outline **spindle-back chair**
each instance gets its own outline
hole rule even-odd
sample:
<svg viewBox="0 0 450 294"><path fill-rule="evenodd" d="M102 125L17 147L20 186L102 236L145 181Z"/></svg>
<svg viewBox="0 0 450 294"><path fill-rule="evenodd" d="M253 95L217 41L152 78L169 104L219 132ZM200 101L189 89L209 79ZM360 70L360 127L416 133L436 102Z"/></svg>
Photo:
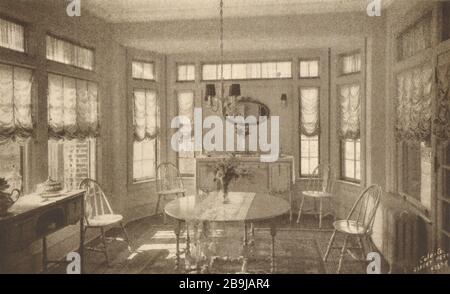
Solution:
<svg viewBox="0 0 450 294"><path fill-rule="evenodd" d="M102 242L102 249L87 247L85 248L88 250L104 253L108 266L109 264L109 257L107 247L107 243L112 238L106 238L105 229L110 226L119 225L122 231L124 239L128 246L128 250L131 252L131 246L129 238L124 225L123 224L123 216L119 214L115 214L107 198L97 181L90 179L84 179L79 186L80 189L85 190L85 214L84 218L85 222L85 231L91 228L100 229Z"/></svg>
<svg viewBox="0 0 450 294"><path fill-rule="evenodd" d="M314 201L314 206L316 206L316 201L319 200L319 211L313 213L319 216L319 229L323 228L322 227L323 211L323 201L328 200L332 211L334 209L333 196L333 192L335 181L335 175L332 166L328 164L321 164L317 166L309 177L306 184L306 189L302 193L302 197L300 205L297 219L297 223L300 223L301 216L303 212L303 208L306 198L312 198ZM334 215L334 211L328 213L331 213Z"/></svg>
<svg viewBox="0 0 450 294"><path fill-rule="evenodd" d="M364 258L367 253L365 248L364 241L368 242L369 247L372 243L370 239L371 236L376 213L379 205L382 191L381 187L377 185L372 185L364 190L360 195L354 204L345 220L341 220L333 222L334 231L331 237L325 254L323 260L326 262L331 249L340 249L341 251L337 273L340 273L344 257L348 250L351 249L348 245L350 238L355 238L359 245L356 249L360 249ZM332 247L337 233L341 233L344 234L344 243L342 247Z"/></svg>

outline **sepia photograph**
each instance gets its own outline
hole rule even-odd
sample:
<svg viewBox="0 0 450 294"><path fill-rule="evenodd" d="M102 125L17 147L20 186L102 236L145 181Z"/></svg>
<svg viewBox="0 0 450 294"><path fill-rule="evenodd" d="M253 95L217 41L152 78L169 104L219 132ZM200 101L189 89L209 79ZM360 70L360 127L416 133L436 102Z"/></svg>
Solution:
<svg viewBox="0 0 450 294"><path fill-rule="evenodd" d="M176 278L166 281L176 288L213 292L219 289L261 290L275 287L272 278L290 275L332 276L450 274L450 16L450 0L0 0L0 274L168 275ZM225 277L217 283L213 276Z"/></svg>

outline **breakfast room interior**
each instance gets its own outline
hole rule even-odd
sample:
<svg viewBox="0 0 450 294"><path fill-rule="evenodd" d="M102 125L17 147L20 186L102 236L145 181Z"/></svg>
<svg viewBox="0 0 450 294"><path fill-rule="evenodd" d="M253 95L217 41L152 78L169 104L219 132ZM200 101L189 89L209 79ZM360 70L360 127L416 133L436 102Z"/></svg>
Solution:
<svg viewBox="0 0 450 294"><path fill-rule="evenodd" d="M409 0L246 0L135 1L115 0L0 0L0 273L65 273L70 270L93 274L260 273L326 274L385 273L450 273L447 260L450 249L450 1Z"/></svg>

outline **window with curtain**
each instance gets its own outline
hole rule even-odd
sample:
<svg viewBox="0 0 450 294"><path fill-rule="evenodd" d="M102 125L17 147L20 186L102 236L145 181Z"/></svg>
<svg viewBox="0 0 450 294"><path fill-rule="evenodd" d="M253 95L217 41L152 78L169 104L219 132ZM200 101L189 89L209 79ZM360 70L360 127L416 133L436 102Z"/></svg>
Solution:
<svg viewBox="0 0 450 294"><path fill-rule="evenodd" d="M357 53L342 55L340 59L341 61L341 73L344 75L348 74L352 74L361 72L361 61L362 63L361 57L361 53L357 52Z"/></svg>
<svg viewBox="0 0 450 294"><path fill-rule="evenodd" d="M177 81L195 81L195 65L193 64L184 64L180 65L177 65Z"/></svg>
<svg viewBox="0 0 450 294"><path fill-rule="evenodd" d="M288 61L280 61L278 62L270 62L248 63L227 63L223 65L223 78L226 80L236 80L259 79L273 79L292 78L292 62ZM202 79L205 81L220 80L222 72L221 65L219 64L204 64L202 67Z"/></svg>
<svg viewBox="0 0 450 294"><path fill-rule="evenodd" d="M132 78L134 79L149 80L154 81L155 79L155 70L154 63L150 62L145 62L133 61L132 64Z"/></svg>
<svg viewBox="0 0 450 294"><path fill-rule="evenodd" d="M18 189L22 190L23 186L24 170L26 166L24 163L25 147L29 138L32 136L34 125L32 113L32 94L33 74L31 70L19 67L0 64L0 177L5 178L9 185L9 192L13 189Z"/></svg>
<svg viewBox="0 0 450 294"><path fill-rule="evenodd" d="M98 87L96 83L84 80L59 75L49 74L48 79L48 124L50 140L48 145L49 151L49 176L64 183L65 188L69 190L77 189L80 182L86 177L95 178L96 154L96 139L99 135L98 106Z"/></svg>
<svg viewBox="0 0 450 294"><path fill-rule="evenodd" d="M195 153L192 148L194 143L193 131L194 129L194 91L182 91L177 93L178 116L184 116L190 120L190 125L188 126L181 125L179 129L186 135L182 136L186 139L181 139L179 143L178 162L178 167L181 174L185 176L193 176L195 173L195 168L196 164L195 159ZM189 126L191 128L189 133Z"/></svg>
<svg viewBox="0 0 450 294"><path fill-rule="evenodd" d="M312 173L319 163L319 137L320 133L319 102L319 88L313 87L306 88L300 88L300 176L303 177L313 174Z"/></svg>
<svg viewBox="0 0 450 294"><path fill-rule="evenodd" d="M318 78L319 76L319 60L301 60L300 63L300 78Z"/></svg>
<svg viewBox="0 0 450 294"><path fill-rule="evenodd" d="M32 112L32 92L33 74L31 70L19 67L2 64L0 64L0 142L11 139L24 139L28 138L32 135L34 126Z"/></svg>
<svg viewBox="0 0 450 294"><path fill-rule="evenodd" d="M398 143L400 180L399 191L418 200L427 208L431 208L431 190L432 162L431 158L432 108L432 92L434 73L432 65L427 63L422 66L409 69L397 74L396 124L396 136Z"/></svg>
<svg viewBox="0 0 450 294"><path fill-rule="evenodd" d="M25 52L25 35L23 26L13 22L0 18L0 47L2 47L16 51Z"/></svg>
<svg viewBox="0 0 450 294"><path fill-rule="evenodd" d="M134 89L134 136L133 159L133 182L139 182L153 179L156 177L156 173L159 144L159 115L160 117L157 95L156 91L147 89Z"/></svg>
<svg viewBox="0 0 450 294"><path fill-rule="evenodd" d="M360 84L350 84L348 85L341 85L339 88L339 129L338 131L341 142L341 178L345 180L357 182L361 181L361 167L360 152L361 150L360 137L361 101Z"/></svg>
<svg viewBox="0 0 450 294"><path fill-rule="evenodd" d="M86 48L64 40L51 36L47 35L46 40L46 51L47 59L50 60L88 70L94 70L94 50Z"/></svg>

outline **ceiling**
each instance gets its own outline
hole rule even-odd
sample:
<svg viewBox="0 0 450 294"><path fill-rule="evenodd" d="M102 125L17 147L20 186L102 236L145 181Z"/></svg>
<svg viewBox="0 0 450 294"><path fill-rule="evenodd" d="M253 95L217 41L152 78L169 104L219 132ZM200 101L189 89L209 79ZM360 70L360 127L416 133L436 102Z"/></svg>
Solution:
<svg viewBox="0 0 450 294"><path fill-rule="evenodd" d="M117 23L181 20L204 19L209 19L218 17L219 0L90 0L81 2L82 8L103 19L108 22ZM225 8L224 17L247 17L313 14L337 12L365 11L369 2L374 0L224 0L224 6ZM384 7L388 6L393 0L383 0L382 3Z"/></svg>

